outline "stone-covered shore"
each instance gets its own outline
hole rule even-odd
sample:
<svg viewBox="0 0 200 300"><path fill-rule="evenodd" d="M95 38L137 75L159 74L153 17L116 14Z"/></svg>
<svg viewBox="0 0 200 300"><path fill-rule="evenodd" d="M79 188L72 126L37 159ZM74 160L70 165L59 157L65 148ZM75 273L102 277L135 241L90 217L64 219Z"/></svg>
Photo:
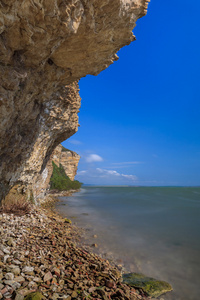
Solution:
<svg viewBox="0 0 200 300"><path fill-rule="evenodd" d="M75 242L79 240L81 233L80 229L71 224L56 213L52 209L46 208L32 207L30 212L21 216L10 214L0 213L0 299L30 300L51 299L105 299L126 299L134 300L148 299L140 289L137 290L122 283L121 272L107 261L77 246Z"/></svg>

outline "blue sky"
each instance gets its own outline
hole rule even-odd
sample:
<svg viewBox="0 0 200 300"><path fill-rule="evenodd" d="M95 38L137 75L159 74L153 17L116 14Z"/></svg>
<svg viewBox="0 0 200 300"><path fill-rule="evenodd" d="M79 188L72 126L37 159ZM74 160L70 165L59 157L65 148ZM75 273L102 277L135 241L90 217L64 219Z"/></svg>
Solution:
<svg viewBox="0 0 200 300"><path fill-rule="evenodd" d="M79 122L81 126L76 134L63 143L64 146L79 153L81 157L76 178L85 184L108 185L148 185L152 186L175 185L200 185L200 31L199 13L200 9L200 0L194 0L189 2L185 0L167 1L161 1L151 0L147 15L138 21L133 31L136 36L137 40L130 45L123 48L118 52L119 60L97 76L87 76L80 80L80 93L82 100L82 104L79 115Z"/></svg>

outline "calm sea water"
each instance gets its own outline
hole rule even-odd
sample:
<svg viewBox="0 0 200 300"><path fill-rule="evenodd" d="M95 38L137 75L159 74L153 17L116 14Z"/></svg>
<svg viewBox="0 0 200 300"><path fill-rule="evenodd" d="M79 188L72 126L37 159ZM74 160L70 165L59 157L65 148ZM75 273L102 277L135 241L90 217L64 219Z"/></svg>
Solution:
<svg viewBox="0 0 200 300"><path fill-rule="evenodd" d="M80 226L86 228L87 235L91 238L87 243L97 243L99 247L98 250L102 253L106 253L107 256L114 257L117 262L123 264L127 271L143 272L147 275L163 280L167 281L172 284L174 291L163 296L164 299L183 300L200 300L200 188L196 187L87 187L69 197L62 197L63 203L59 203L57 207L61 213L70 218ZM93 234L97 235L97 238L92 238Z"/></svg>

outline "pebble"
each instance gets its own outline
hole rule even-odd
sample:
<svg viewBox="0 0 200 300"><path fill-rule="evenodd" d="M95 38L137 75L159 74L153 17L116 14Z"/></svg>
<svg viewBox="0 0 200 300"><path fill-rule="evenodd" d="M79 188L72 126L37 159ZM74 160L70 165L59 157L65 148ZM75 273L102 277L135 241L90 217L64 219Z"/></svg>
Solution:
<svg viewBox="0 0 200 300"><path fill-rule="evenodd" d="M76 291L73 291L71 295L72 300L73 298L77 298L78 295Z"/></svg>
<svg viewBox="0 0 200 300"><path fill-rule="evenodd" d="M76 243L80 238L80 229L72 226L68 219L63 219L57 215L50 211L45 211L41 208L33 208L31 214L20 216L0 214L0 299L4 299L27 300L38 291L42 296L46 300L69 299L67 300L99 299L138 300L149 299L144 297L138 292L133 292L132 289L126 286L126 299L119 290L124 291L124 286L121 281L121 273L118 268L110 266L109 262L93 254L82 248L77 248ZM97 248L97 243L92 245Z"/></svg>
<svg viewBox="0 0 200 300"><path fill-rule="evenodd" d="M5 255L3 261L4 259L4 263L6 263L8 258L11 257L9 255Z"/></svg>
<svg viewBox="0 0 200 300"><path fill-rule="evenodd" d="M25 266L22 270L22 272L26 274L33 273L34 269L33 267Z"/></svg>
<svg viewBox="0 0 200 300"><path fill-rule="evenodd" d="M15 297L15 300L24 300L24 296L19 294L18 293Z"/></svg>
<svg viewBox="0 0 200 300"><path fill-rule="evenodd" d="M23 283L25 280L26 279L22 276L18 276L14 278L15 283L16 282Z"/></svg>
<svg viewBox="0 0 200 300"><path fill-rule="evenodd" d="M46 273L43 280L44 280L44 282L51 280L53 277L51 272L50 271Z"/></svg>
<svg viewBox="0 0 200 300"><path fill-rule="evenodd" d="M6 279L9 280L13 280L14 278L14 274L12 273L6 273L5 276Z"/></svg>
<svg viewBox="0 0 200 300"><path fill-rule="evenodd" d="M112 280L106 280L105 285L106 283L106 287L111 288L116 288L115 282Z"/></svg>
<svg viewBox="0 0 200 300"><path fill-rule="evenodd" d="M10 246L11 246L15 247L16 245L16 244L13 239L14 238L9 238L8 242L7 240L7 245Z"/></svg>
<svg viewBox="0 0 200 300"><path fill-rule="evenodd" d="M5 254L10 254L10 250L8 248L4 248L3 251Z"/></svg>
<svg viewBox="0 0 200 300"><path fill-rule="evenodd" d="M14 267L12 271L14 275L19 275L21 271L19 267L15 267L15 269Z"/></svg>

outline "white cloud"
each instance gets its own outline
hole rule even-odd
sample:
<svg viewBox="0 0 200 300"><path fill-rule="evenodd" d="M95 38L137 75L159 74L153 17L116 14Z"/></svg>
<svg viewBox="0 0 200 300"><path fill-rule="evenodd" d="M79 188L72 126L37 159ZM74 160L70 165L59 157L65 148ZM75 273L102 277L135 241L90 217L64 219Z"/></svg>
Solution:
<svg viewBox="0 0 200 300"><path fill-rule="evenodd" d="M103 160L104 159L100 156L96 154L92 154L88 155L85 159L87 160L85 161L89 163L96 162L102 162Z"/></svg>
<svg viewBox="0 0 200 300"><path fill-rule="evenodd" d="M130 180L136 181L137 180L137 176L133 175L129 175L121 174L121 176L127 178L128 179L132 179Z"/></svg>
<svg viewBox="0 0 200 300"><path fill-rule="evenodd" d="M110 175L119 176L121 175L116 171L112 170L108 170L108 172L106 172Z"/></svg>
<svg viewBox="0 0 200 300"><path fill-rule="evenodd" d="M113 177L115 176L120 177L120 176L130 180L135 181L139 178L136 177L138 176L132 175L121 174L114 170L109 170L98 168L96 168L97 172L101 173L101 177Z"/></svg>
<svg viewBox="0 0 200 300"><path fill-rule="evenodd" d="M109 170L98 168L96 168L97 171L101 173L103 173L109 175L120 176L120 175L117 171L113 170Z"/></svg>
<svg viewBox="0 0 200 300"><path fill-rule="evenodd" d="M71 140L69 140L69 143L76 145L81 145L83 143L78 140L74 139Z"/></svg>
<svg viewBox="0 0 200 300"><path fill-rule="evenodd" d="M79 171L77 174L79 178L78 180L80 180L85 183L91 184L98 184L109 185L107 184L121 185L125 184L126 185L130 185L134 184L138 182L138 178L134 175L130 174L124 174L120 173L115 170L106 169L100 168L91 168L87 170Z"/></svg>
<svg viewBox="0 0 200 300"><path fill-rule="evenodd" d="M83 175L87 173L87 171L85 170L81 170L83 171L79 171L78 170L77 175Z"/></svg>

